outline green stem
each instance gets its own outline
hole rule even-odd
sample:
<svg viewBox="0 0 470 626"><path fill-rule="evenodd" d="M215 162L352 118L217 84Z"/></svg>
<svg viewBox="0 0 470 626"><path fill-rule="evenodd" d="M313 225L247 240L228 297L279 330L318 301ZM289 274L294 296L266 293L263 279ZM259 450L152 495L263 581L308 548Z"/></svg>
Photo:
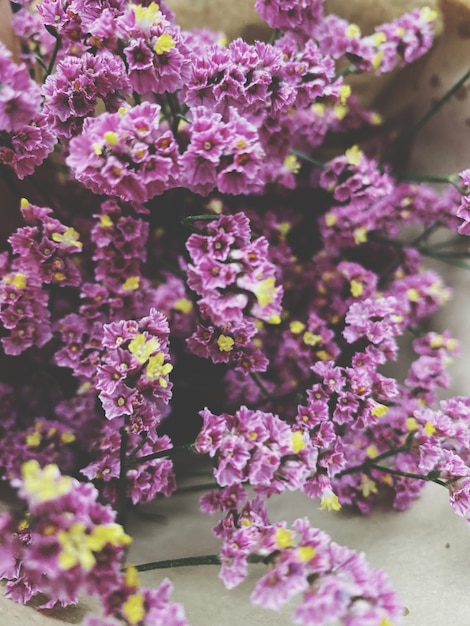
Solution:
<svg viewBox="0 0 470 626"><path fill-rule="evenodd" d="M132 450L128 456L126 462L128 466L134 459L138 453L144 446L148 441L149 439L146 433L141 433L142 438L138 445Z"/></svg>
<svg viewBox="0 0 470 626"><path fill-rule="evenodd" d="M182 223L186 225L186 223L191 223L197 221L211 221L219 219L220 215L206 214L201 214L199 215L195 215L187 216L182 219Z"/></svg>
<svg viewBox="0 0 470 626"><path fill-rule="evenodd" d="M180 117L179 104L175 96L175 94L167 92L166 98L172 119L171 127L174 135L176 136L177 134L179 122Z"/></svg>
<svg viewBox="0 0 470 626"><path fill-rule="evenodd" d="M210 491L222 488L215 482L210 482L212 483L201 484L190 486L183 487L179 488L172 494L173 496L190 493L204 491Z"/></svg>
<svg viewBox="0 0 470 626"><path fill-rule="evenodd" d="M423 232L411 242L411 247L418 247L421 243L425 241L437 230L438 230L441 225L438 223L434 223L429 226L425 228Z"/></svg>
<svg viewBox="0 0 470 626"><path fill-rule="evenodd" d="M169 456L173 453L183 450L187 450L191 451L194 444L186 444L188 445L175 446L175 447L139 457L135 457L134 459L130 460L128 458L127 467L131 467L137 465L156 459Z"/></svg>
<svg viewBox="0 0 470 626"><path fill-rule="evenodd" d="M53 51L48 65L46 71L45 75L44 80L51 74L54 67L58 52L60 48L61 44L61 37L54 29L48 30L56 39Z"/></svg>
<svg viewBox="0 0 470 626"><path fill-rule="evenodd" d="M375 463L369 463L369 467L379 471L393 475L421 480L435 483L441 486L448 488L449 484L439 479L432 474L428 475L423 475L402 471L379 465Z"/></svg>
<svg viewBox="0 0 470 626"><path fill-rule="evenodd" d="M267 399L273 399L274 397L265 386L264 384L256 372L252 372L251 371L250 376L255 383L262 392L263 392Z"/></svg>
<svg viewBox="0 0 470 626"><path fill-rule="evenodd" d="M315 159L295 149L291 148L290 153L309 163L314 165L322 169L326 169L326 164Z"/></svg>
<svg viewBox="0 0 470 626"><path fill-rule="evenodd" d="M405 142L409 142L412 138L442 107L465 83L470 77L470 69L465 72L465 73L440 99L436 101L422 117L407 131L397 139L396 146L400 146Z"/></svg>
<svg viewBox="0 0 470 626"><path fill-rule="evenodd" d="M128 465L126 461L127 448L129 439L127 428L129 420L126 416L124 425L120 430L121 439L120 448L120 469L118 481L118 521L125 529L126 523L127 486L127 471Z"/></svg>
<svg viewBox="0 0 470 626"><path fill-rule="evenodd" d="M430 175L408 174L400 179L406 182L430 183L445 184L449 184L455 187L460 193L464 193L463 187L458 184L458 175L453 174L448 176Z"/></svg>
<svg viewBox="0 0 470 626"><path fill-rule="evenodd" d="M206 555L196 557L188 557L145 563L136 566L136 569L141 572L159 569L165 569L170 568L191 566L208 565L221 565L221 560L220 555L216 554ZM266 557L257 554L253 554L248 557L248 563L258 563L266 561Z"/></svg>
<svg viewBox="0 0 470 626"><path fill-rule="evenodd" d="M338 78L343 77L350 75L359 71L356 65L355 65L351 63L338 72L335 76L332 82L335 82Z"/></svg>
<svg viewBox="0 0 470 626"><path fill-rule="evenodd" d="M334 478L341 478L342 476L352 474L357 472L366 471L370 468L372 464L403 452L410 452L410 447L409 443L404 443L406 444L398 448L389 450L377 456L372 459L368 459L361 464L344 470L338 473Z"/></svg>

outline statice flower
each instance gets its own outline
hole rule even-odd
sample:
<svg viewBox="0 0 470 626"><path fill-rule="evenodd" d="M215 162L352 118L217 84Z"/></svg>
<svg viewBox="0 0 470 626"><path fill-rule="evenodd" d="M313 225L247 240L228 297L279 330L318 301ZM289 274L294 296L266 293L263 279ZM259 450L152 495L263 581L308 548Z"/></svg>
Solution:
<svg viewBox="0 0 470 626"><path fill-rule="evenodd" d="M102 345L104 349L97 371L96 384L106 417L109 420L126 415L130 416L139 409L152 411L154 420L158 423L159 417L158 401L168 402L171 396L171 384L167 377L173 368L169 362L168 343L169 328L166 318L153 308L147 316L137 322L133 320L124 320L104 325Z"/></svg>
<svg viewBox="0 0 470 626"><path fill-rule="evenodd" d="M264 152L260 144L257 128L238 114L235 108L230 108L225 120L221 114L197 106L191 112L191 121L186 130L189 136L189 145L180 159L181 172L180 183L190 190L204 195L217 188L221 193L238 194L259 191L263 186L263 162Z"/></svg>
<svg viewBox="0 0 470 626"><path fill-rule="evenodd" d="M92 257L95 262L94 273L97 283L102 284L108 293L115 293L121 298L128 296L138 289L142 289L142 265L146 260L146 247L141 243L147 241L149 228L147 223L132 211L126 210L119 202L112 200L107 200L100 206L100 212L94 215L95 223L91 231L91 239L95 247ZM84 304L81 310L88 315L93 314L94 308L90 305Z"/></svg>
<svg viewBox="0 0 470 626"><path fill-rule="evenodd" d="M0 162L12 169L20 180L34 173L36 167L40 165L53 149L56 141L56 136L50 129L45 115L41 113L32 119L19 130L3 135L3 142L0 138Z"/></svg>
<svg viewBox="0 0 470 626"><path fill-rule="evenodd" d="M250 45L239 38L229 44L227 48L220 45L212 45L203 56L194 51L194 57L191 68L191 75L183 91L185 102L191 107L202 106L223 114L231 107L236 108L239 114L260 126L267 115L279 116L287 111L295 103L296 92L294 86L289 84L287 66L281 49L262 42L256 42Z"/></svg>
<svg viewBox="0 0 470 626"><path fill-rule="evenodd" d="M35 4L33 0L25 0L21 5L17 4L15 13L13 15L13 29L15 34L21 43L21 51L20 58L25 63L28 68L35 69L37 58L35 54L39 51L45 63L49 63L54 46L55 40L53 36L44 28L43 22L39 14L34 8Z"/></svg>
<svg viewBox="0 0 470 626"><path fill-rule="evenodd" d="M278 325L280 320L282 289L276 285L275 268L267 258L267 242L262 236L252 241L248 218L241 213L234 216L222 216L211 222L207 229L207 234L194 234L189 237L187 246L192 262L188 267L188 286L200 296L198 303L201 319L196 331L188 341L189 349L199 356L210 358L215 362L232 362L246 371L262 370L267 363L252 341L256 334L255 319Z"/></svg>
<svg viewBox="0 0 470 626"><path fill-rule="evenodd" d="M389 206L384 203L380 204L380 200L389 197L393 189L393 181L389 174L380 172L376 161L367 157L356 145L347 150L343 156L337 157L328 163L325 169L321 172L319 181L320 186L332 194L334 200L342 204L332 206L324 216L324 221L321 225L321 232L326 242L338 245L345 246L351 243L360 243L366 240L368 232L381 229L385 218L390 211Z"/></svg>
<svg viewBox="0 0 470 626"><path fill-rule="evenodd" d="M201 499L201 509L208 513L214 513L220 509L226 515L214 529L214 533L222 540L220 577L229 589L241 583L247 577L249 561L263 560L267 567L266 572L256 584L251 596L252 603L277 611L295 597L301 595L301 600L293 615L293 623L311 626L325 626L335 620L340 620L345 624L361 624L366 618L371 624L388 623L399 623L402 608L384 572L370 567L363 555L332 542L327 534L311 526L307 518L301 518L294 521L290 530L285 523L270 524L265 506L260 499L248 500L245 492L235 488L228 487L217 493L212 492Z"/></svg>
<svg viewBox="0 0 470 626"><path fill-rule="evenodd" d="M382 299L368 298L360 302L351 305L345 319L346 323L346 327L343 333L346 340L350 343L352 343L363 337L373 344L390 351L395 354L398 349L394 338L402 333L404 326L404 319L401 315L397 314L397 309L398 301L392 295Z"/></svg>
<svg viewBox="0 0 470 626"><path fill-rule="evenodd" d="M122 44L130 82L136 92L142 94L149 92L161 94L168 92L173 92L181 88L189 76L189 51L181 34L180 28L164 16L159 7L154 1L147 6L130 3L117 21L116 26L117 35Z"/></svg>
<svg viewBox="0 0 470 626"><path fill-rule="evenodd" d="M333 15L328 16L320 24L315 35L323 52L337 58L345 56L357 69L379 75L390 71L398 66L402 66L420 57L430 49L433 39L433 23L437 17L437 12L427 7L414 10L390 22L375 27L373 35L362 36L359 26Z"/></svg>
<svg viewBox="0 0 470 626"><path fill-rule="evenodd" d="M39 113L41 101L39 87L29 76L27 69L24 65L18 65L13 61L11 53L1 41L0 44L0 131L12 132L21 130L25 126Z"/></svg>
<svg viewBox="0 0 470 626"><path fill-rule="evenodd" d="M459 176L464 188L464 193L461 198L460 204L457 210L456 215L459 220L459 225L458 232L463 235L469 235L470 233L470 168L461 172Z"/></svg>
<svg viewBox="0 0 470 626"><path fill-rule="evenodd" d="M312 447L308 439L301 430L293 430L276 415L259 411L251 411L245 407L241 407L234 416L226 414L216 416L206 409L202 412L203 426L195 443L195 451L217 458L214 475L218 483L224 487L247 482L253 486L255 492L268 496L289 489L301 489L308 476L316 470L317 449Z"/></svg>
<svg viewBox="0 0 470 626"><path fill-rule="evenodd" d="M77 180L97 194L105 193L112 197L117 197L123 200L140 203L153 197L176 185L179 171L179 157L177 145L173 134L160 119L161 107L155 104L146 102L132 108L122 108L116 113L104 113L95 118L86 117L82 134L72 139L70 143L70 153L66 160Z"/></svg>
<svg viewBox="0 0 470 626"><path fill-rule="evenodd" d="M168 456L173 446L168 436L159 436L156 432L156 420L151 411L143 408L136 411L123 428L123 420L118 418L103 427L100 435L92 442L90 450L92 461L81 470L81 474L90 480L99 481L102 493L107 502L116 504L120 495L119 482L121 475L121 445L122 429L126 429L127 437L126 451L128 458L126 472L126 498L134 504L150 502L159 494L169 496L174 492L176 485L173 464ZM147 433L144 438L140 433Z"/></svg>
<svg viewBox="0 0 470 626"><path fill-rule="evenodd" d="M256 10L264 21L272 28L295 33L298 38L304 41L315 34L318 25L323 17L323 0L256 0L255 5Z"/></svg>
<svg viewBox="0 0 470 626"><path fill-rule="evenodd" d="M20 179L33 173L51 151L55 142L55 136L48 127L44 116L41 112L41 98L40 89L36 82L32 80L24 64L17 65L13 60L10 52L0 41L0 162L13 169Z"/></svg>
<svg viewBox="0 0 470 626"><path fill-rule="evenodd" d="M80 591L101 595L111 585L118 583L120 576L120 559L131 539L115 521L115 513L111 508L98 503L98 491L90 484L83 484L68 476L62 476L56 465L50 464L41 468L37 461L31 460L22 465L22 478L13 482L18 487L20 496L28 505L30 517L24 518L18 514L2 513L2 526L17 530L8 534L2 534L2 550L7 558L3 559L1 575L8 580L6 586L7 596L23 604L40 592L48 597L43 606L50 607L58 602L64 605L76 603Z"/></svg>
<svg viewBox="0 0 470 626"><path fill-rule="evenodd" d="M21 211L23 218L27 225L19 229L8 238L13 252L16 257L15 266L27 275L32 274L37 276L43 284L50 284L62 287L70 286L77 287L81 281L80 274L73 260L73 255L81 252L83 246L79 234L73 227L65 225L52 216L52 209L31 204L27 199L21 199Z"/></svg>
<svg viewBox="0 0 470 626"><path fill-rule="evenodd" d="M66 425L58 421L53 421L41 418L36 418L31 426L21 429L11 428L8 433L4 434L0 443L0 452L4 469L2 478L9 481L21 477L21 468L24 462L30 460L35 460L42 466L52 462L60 467L63 472L72 472L76 461L74 450L77 437L77 430L73 424Z"/></svg>
<svg viewBox="0 0 470 626"><path fill-rule="evenodd" d="M49 127L63 140L79 134L82 128L84 119L93 115L99 99L103 102L107 111L115 111L125 102L124 97L130 93L130 87L123 62L119 57L108 52L104 51L96 56L86 52L79 58L72 56L67 56L58 63L54 73L47 78L43 87L43 93L45 100L43 109L47 116Z"/></svg>
<svg viewBox="0 0 470 626"><path fill-rule="evenodd" d="M51 215L52 210L33 205L23 198L21 205L21 212L27 226L20 228L8 239L14 255L10 263L4 258L4 273L0 283L0 319L3 326L8 332L1 340L6 354L19 354L31 346L42 347L52 338L50 309L48 308L49 294L46 285L56 285L60 287L77 286L80 281L80 275L72 260L75 254L80 252L82 247L77 231L71 227L67 227Z"/></svg>
<svg viewBox="0 0 470 626"><path fill-rule="evenodd" d="M165 626L188 626L182 606L171 601L170 596L172 589L172 585L168 579L164 580L157 589L148 588L141 586L137 569L131 565L126 565L119 588L112 589L108 596L103 598L103 602L105 609L105 617L97 617L89 614L85 617L84 626L118 626L124 624L131 626L138 624L144 626L153 626L157 624L165 624ZM115 601L119 597L119 604Z"/></svg>

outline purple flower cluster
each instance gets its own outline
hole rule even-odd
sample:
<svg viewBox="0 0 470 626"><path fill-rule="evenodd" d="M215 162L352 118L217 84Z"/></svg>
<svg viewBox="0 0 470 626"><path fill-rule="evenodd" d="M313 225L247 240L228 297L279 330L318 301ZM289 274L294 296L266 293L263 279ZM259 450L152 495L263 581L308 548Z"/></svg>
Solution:
<svg viewBox="0 0 470 626"><path fill-rule="evenodd" d="M126 104L124 97L130 93L130 86L125 70L124 62L118 57L104 50L102 53L96 56L88 52L84 53L80 58L73 56L67 56L58 63L55 72L47 78L43 87L43 93L45 100L43 109L46 114L49 127L62 141L80 133L85 118L93 114L99 100L103 102L107 110L116 111L120 105Z"/></svg>
<svg viewBox="0 0 470 626"><path fill-rule="evenodd" d="M234 416L223 414L219 416L213 415L207 408L202 412L203 426L195 443L195 451L217 458L217 466L214 472L215 479L222 487L240 484L247 482L253 487L255 492L268 496L288 490L302 489L309 475L315 471L318 454L318 449L312 445L305 433L300 430L292 430L289 425L273 414L257 411L252 411L242 406Z"/></svg>
<svg viewBox="0 0 470 626"><path fill-rule="evenodd" d="M165 17L156 3L152 2L146 7L134 4L127 6L123 13L116 21L116 28L117 38L122 42L124 55L128 71L129 80L134 90L139 94L173 92L182 88L189 76L189 51L182 36L180 28Z"/></svg>
<svg viewBox="0 0 470 626"><path fill-rule="evenodd" d="M47 596L41 608L48 608L59 602L64 606L77 603L80 592L85 592L100 599L108 616L119 618L119 622L113 619L101 621L91 618L88 623L123 623L131 625L138 623L153 624L162 619L171 626L186 626L186 621L181 606L170 603L171 585L166 580L157 591L140 587L136 570L131 566L122 574L120 564L126 547L132 540L115 521L115 512L109 507L98 503L98 491L90 484L83 484L68 476L61 475L57 465L47 464L41 469L37 461L32 460L22 464L22 479L15 481L20 496L28 505L29 514L25 517L18 512L0 514L0 525L2 529L1 552L1 577L7 579L6 596L23 603L40 594Z"/></svg>
<svg viewBox="0 0 470 626"><path fill-rule="evenodd" d="M21 209L22 214L27 226L21 228L8 239L15 257L9 262L7 257L3 256L3 274L0 286L0 318L5 329L9 330L9 335L2 337L3 348L7 354L16 355L33 346L41 347L49 341L52 335L50 322L49 295L46 286L55 285L62 287L79 285L80 275L72 260L75 254L81 252L82 246L77 231L71 227L67 227L51 215L52 210L33 205L23 198Z"/></svg>
<svg viewBox="0 0 470 626"><path fill-rule="evenodd" d="M51 598L43 606L52 606L58 601L63 605L76 603L80 590L104 594L109 582L119 580L120 575L119 560L131 539L115 521L115 515L112 509L97 503L98 491L90 484L83 484L68 476L62 476L57 466L50 464L41 469L37 461L31 459L22 466L22 479L18 480L19 494L28 504L30 518L22 518L13 514L2 514L2 577L8 578L7 589L8 597L25 602L38 593L45 593Z"/></svg>
<svg viewBox="0 0 470 626"><path fill-rule="evenodd" d="M249 501L243 488L228 487L218 492L212 492L201 499L201 508L209 514L221 510L226 516L214 529L214 533L222 540L221 558L222 567L219 575L228 589L241 583L247 576L249 559L254 556L266 563L267 571L256 584L251 596L252 603L277 611L295 597L301 594L302 598L293 615L293 623L314 626L325 626L333 620L356 626L369 622L378 624L391 619L400 620L401 607L385 574L368 566L363 555L332 542L327 534L317 529L312 528L307 518L296 519L289 530L285 523L270 524L263 502L259 498Z"/></svg>
<svg viewBox="0 0 470 626"><path fill-rule="evenodd" d="M266 359L255 344L254 338L257 333L255 319L276 325L280 323L282 288L276 285L275 266L266 259L268 241L263 236L252 241L248 218L241 213L233 216L222 216L211 222L207 229L207 234L193 234L188 239L187 246L192 262L187 268L188 284L200 297L197 303L200 314L198 328L188 341L189 349L199 356L210 358L216 363L232 363L246 372L261 371L266 367Z"/></svg>
<svg viewBox="0 0 470 626"><path fill-rule="evenodd" d="M95 118L86 117L81 134L70 141L70 153L66 161L77 180L96 193L105 193L112 197L120 198L125 201L142 202L175 186L178 176L178 151L176 142L172 133L164 124L160 124L160 106L146 102L132 108L124 107L116 113L104 113Z"/></svg>
<svg viewBox="0 0 470 626"><path fill-rule="evenodd" d="M40 88L31 78L25 65L17 65L13 60L10 52L0 41L0 162L11 168L20 179L33 173L36 167L40 165L53 148L56 138L47 125L45 117L41 110L41 101Z"/></svg>

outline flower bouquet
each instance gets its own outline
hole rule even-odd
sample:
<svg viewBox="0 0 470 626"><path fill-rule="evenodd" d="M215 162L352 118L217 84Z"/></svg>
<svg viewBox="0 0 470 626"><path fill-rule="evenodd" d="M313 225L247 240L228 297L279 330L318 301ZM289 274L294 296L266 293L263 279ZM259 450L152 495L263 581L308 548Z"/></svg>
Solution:
<svg viewBox="0 0 470 626"><path fill-rule="evenodd" d="M85 616L86 626L181 626L188 623L182 606L171 600L169 579L155 589L140 584L139 570L214 563L227 589L241 584L253 562L265 567L251 594L251 603L276 611L293 600L292 621L304 625L390 626L400 624L404 609L385 573L369 565L363 555L338 544L309 522L309 510L292 524L270 520L265 502L287 491L298 491L331 512L347 506L366 514L385 500L398 511L409 507L429 481L445 488L455 513L470 519L470 398L438 396L450 383L446 368L459 349L450 333L429 330L428 318L451 297L440 275L423 264L426 255L461 264L469 251L464 236L470 233L470 170L417 182L402 166L413 136L469 77L469 71L415 125L398 131L383 124L379 114L360 105L347 79L352 74L381 75L421 57L431 48L436 11L421 7L364 35L358 26L325 11L321 0L256 0L255 8L270 30L270 41L225 41L222 34L203 29L182 30L166 3L113 0L22 0L14 4L14 28L21 45L17 56L0 44L0 164L6 195L0 290L1 376L0 473L15 496L9 511L0 514L0 572L7 597L23 604L41 596L45 607L74 605L82 593L97 597L103 613ZM127 563L128 511L179 492L180 478L202 473L200 509L218 518L213 530L220 543L219 553L133 565ZM387 366L398 359L400 338L408 336L414 357L395 377ZM439 192L426 182L443 183Z"/></svg>

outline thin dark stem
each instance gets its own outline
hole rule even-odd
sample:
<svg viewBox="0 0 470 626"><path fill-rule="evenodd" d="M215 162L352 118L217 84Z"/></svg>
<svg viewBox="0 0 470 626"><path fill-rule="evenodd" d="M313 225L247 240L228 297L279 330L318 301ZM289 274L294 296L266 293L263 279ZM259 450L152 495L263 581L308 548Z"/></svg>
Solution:
<svg viewBox="0 0 470 626"><path fill-rule="evenodd" d="M120 430L121 439L120 450L120 469L118 483L118 522L125 528L126 526L126 514L127 492L127 471L128 465L126 461L127 449L129 438L127 427L129 421L127 417L124 425Z"/></svg>
<svg viewBox="0 0 470 626"><path fill-rule="evenodd" d="M172 131L175 136L177 135L178 128L180 116L179 105L177 99L173 93L167 93L166 98L172 119L171 127Z"/></svg>
<svg viewBox="0 0 470 626"><path fill-rule="evenodd" d="M143 456L133 458L132 460L128 459L127 466L133 466L137 465L153 460L164 457L169 456L173 453L183 450L187 450L191 451L193 448L193 444L189 444L185 445L178 446L157 452Z"/></svg>
<svg viewBox="0 0 470 626"><path fill-rule="evenodd" d="M407 442L405 445L398 448L392 449L381 454L377 456L372 459L367 459L366 461L359 465L348 468L338 473L334 478L341 478L342 476L352 474L357 472L366 471L370 468L372 464L385 459L396 455L403 452L410 452L410 446Z"/></svg>
<svg viewBox="0 0 470 626"><path fill-rule="evenodd" d="M423 242L427 240L435 231L439 229L441 225L438 223L434 223L429 226L417 237L409 244L413 247L417 247Z"/></svg>
<svg viewBox="0 0 470 626"><path fill-rule="evenodd" d="M437 478L432 475L422 475L403 471L394 469L384 466L379 465L375 463L370 463L369 467L379 471L393 475L421 480L435 483L441 486L448 488L449 484Z"/></svg>
<svg viewBox="0 0 470 626"><path fill-rule="evenodd" d="M176 559L165 560L141 564L136 566L136 569L141 572L146 571L179 567L202 565L220 565L221 563L220 556L216 554L207 555L196 557L187 557Z"/></svg>
<svg viewBox="0 0 470 626"><path fill-rule="evenodd" d="M268 399L273 399L273 396L265 386L261 379L260 378L255 372L250 372L250 376L255 383L258 387Z"/></svg>
<svg viewBox="0 0 470 626"><path fill-rule="evenodd" d="M440 99L436 101L422 117L408 130L397 139L396 146L401 146L405 143L409 143L414 136L442 107L465 83L470 77L470 69L465 72L465 73Z"/></svg>
<svg viewBox="0 0 470 626"><path fill-rule="evenodd" d="M157 569L165 569L170 568L191 566L208 565L221 565L221 560L220 555L217 554L207 555L196 557L187 557L146 563L135 566L138 571L149 571ZM248 563L258 563L266 561L266 557L257 554L253 554L248 557Z"/></svg>
<svg viewBox="0 0 470 626"><path fill-rule="evenodd" d="M351 74L356 73L359 71L356 65L355 65L351 63L338 72L335 76L333 80L334 83L338 78L343 77L345 77Z"/></svg>
<svg viewBox="0 0 470 626"><path fill-rule="evenodd" d="M449 184L455 187L460 193L464 193L463 187L458 184L458 175L441 176L435 175L428 175L408 174L400 179L406 182L431 183L444 184Z"/></svg>
<svg viewBox="0 0 470 626"><path fill-rule="evenodd" d="M173 496L196 492L205 491L210 491L218 489L222 489L215 481L210 483L200 484L196 485L183 487L179 488L172 494Z"/></svg>
<svg viewBox="0 0 470 626"><path fill-rule="evenodd" d="M298 157L302 160L314 165L322 169L326 169L326 164L315 159L291 147L290 152L290 153Z"/></svg>
<svg viewBox="0 0 470 626"><path fill-rule="evenodd" d="M138 445L134 448L128 456L126 462L127 464L131 463L138 453L144 446L147 443L149 439L146 433L141 433L142 438Z"/></svg>
<svg viewBox="0 0 470 626"><path fill-rule="evenodd" d="M48 65L46 71L45 75L44 80L51 74L54 67L58 52L60 48L61 44L61 36L56 32L48 31L52 33L56 40L52 54Z"/></svg>

